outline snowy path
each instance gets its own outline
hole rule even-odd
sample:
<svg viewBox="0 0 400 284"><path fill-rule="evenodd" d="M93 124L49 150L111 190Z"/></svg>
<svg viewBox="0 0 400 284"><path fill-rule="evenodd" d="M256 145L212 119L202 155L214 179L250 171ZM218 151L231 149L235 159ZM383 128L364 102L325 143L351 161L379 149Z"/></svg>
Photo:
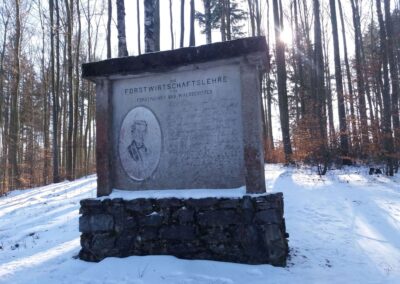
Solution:
<svg viewBox="0 0 400 284"><path fill-rule="evenodd" d="M25 191L16 191L0 199L0 283L172 283L207 283L218 284L243 283L400 283L400 177L368 176L366 168L350 168L328 172L327 176L321 179L311 171L284 168L278 165L266 165L266 178L269 192L284 191L287 228L290 236L291 259L287 268L277 268L266 265L255 266L207 261L188 261L166 256L131 257L123 259L109 258L97 264L84 262L73 258L79 252L78 212L80 198L95 197L96 177L90 176L71 183L66 182Z"/></svg>

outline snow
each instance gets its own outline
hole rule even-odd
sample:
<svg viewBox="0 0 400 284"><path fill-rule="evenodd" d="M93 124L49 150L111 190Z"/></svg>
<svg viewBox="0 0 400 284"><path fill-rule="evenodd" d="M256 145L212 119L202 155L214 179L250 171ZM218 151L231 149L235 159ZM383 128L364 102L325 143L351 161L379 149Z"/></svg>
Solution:
<svg viewBox="0 0 400 284"><path fill-rule="evenodd" d="M157 199L164 198L173 198L171 197L186 199L192 198L197 199L209 197L222 198L238 198L243 197L246 193L246 187L242 187L229 189L197 189L185 190L181 189L161 190L163 191L157 190L133 191L128 191L124 190L114 189L110 196L105 198L122 198L126 200L131 200L137 198L153 198ZM98 199L105 199L103 197Z"/></svg>
<svg viewBox="0 0 400 284"><path fill-rule="evenodd" d="M329 171L327 176L321 178L309 169L286 168L280 165L266 165L266 180L268 192L284 192L285 210L291 257L287 267L279 268L266 265L248 265L208 261L197 261L181 260L171 256L152 256L105 259L99 263L87 263L75 258L80 248L78 226L79 200L96 196L96 176L91 176L72 182L65 182L33 189L13 192L7 196L0 198L0 283L159 283L212 283L216 284L249 283L400 283L400 177L368 176L368 168L352 167ZM211 190L200 190L187 196L206 196ZM245 189L239 188L230 193L234 197L242 195ZM154 192L149 196L164 197L177 192L171 191L164 196ZM125 196L123 192L115 192L113 196Z"/></svg>

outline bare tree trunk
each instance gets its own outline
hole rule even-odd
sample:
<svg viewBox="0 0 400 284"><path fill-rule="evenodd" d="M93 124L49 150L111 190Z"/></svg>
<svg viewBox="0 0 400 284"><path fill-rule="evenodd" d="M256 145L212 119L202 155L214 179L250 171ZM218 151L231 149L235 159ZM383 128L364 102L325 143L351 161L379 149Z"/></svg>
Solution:
<svg viewBox="0 0 400 284"><path fill-rule="evenodd" d="M249 16L251 28L251 33L253 37L256 35L256 29L255 20L256 18L255 13L254 9L255 11L254 4L255 6L254 0L247 0L248 4L249 12ZM268 4L268 1L267 2Z"/></svg>
<svg viewBox="0 0 400 284"><path fill-rule="evenodd" d="M182 48L184 45L184 41L185 23L185 0L181 0L180 13L180 47Z"/></svg>
<svg viewBox="0 0 400 284"><path fill-rule="evenodd" d="M10 119L9 142L9 150L8 155L9 165L11 186L14 188L18 188L21 186L20 175L18 165L18 158L17 160L19 141L19 111L18 107L19 95L20 71L20 46L21 34L20 11L20 0L14 0L15 10L15 29L13 49L13 53L14 59L13 66L11 91L12 93L11 100Z"/></svg>
<svg viewBox="0 0 400 284"><path fill-rule="evenodd" d="M359 108L361 127L361 154L364 156L367 150L366 148L369 144L368 130L368 126L366 110L365 93L365 84L363 71L361 50L362 48L361 43L361 39L362 35L361 32L359 11L358 2L355 2L355 0L351 0L351 5L353 13L353 21L355 32L355 42L356 64L357 79L358 93L358 98Z"/></svg>
<svg viewBox="0 0 400 284"><path fill-rule="evenodd" d="M387 160L388 174L393 177L394 172L392 154L393 156L393 143L391 123L391 108L390 87L388 65L387 43L385 26L382 13L380 0L376 0L377 12L379 25L381 48L380 47L383 69L383 108L382 121L383 143L385 155Z"/></svg>
<svg viewBox="0 0 400 284"><path fill-rule="evenodd" d="M230 0L225 0L225 7L224 7L226 23L226 38L227 40L231 40L231 17L230 4Z"/></svg>
<svg viewBox="0 0 400 284"><path fill-rule="evenodd" d="M111 45L111 30L112 12L112 0L108 0L108 6L107 13L108 11L107 26L107 33L106 37L107 45L107 57L109 60L112 56ZM90 13L89 10L88 13Z"/></svg>
<svg viewBox="0 0 400 284"><path fill-rule="evenodd" d="M257 36L261 36L262 31L261 30L261 18L260 7L259 0L255 0L256 13L255 17L256 15L256 24L257 30L256 34Z"/></svg>
<svg viewBox="0 0 400 284"><path fill-rule="evenodd" d="M327 167L327 151L326 118L326 113L325 108L326 96L324 82L324 65L322 45L321 29L320 16L320 5L319 0L314 0L314 45L314 76L313 97L315 101L316 105L315 111L315 118L318 122L319 128L318 138L320 139L319 143L319 149L321 157L321 161L323 164L323 169L319 172L322 176L326 173Z"/></svg>
<svg viewBox="0 0 400 284"><path fill-rule="evenodd" d="M351 74L347 50L347 45L345 27L343 13L342 9L341 0L338 0L338 4L339 8L342 31L343 45L344 54L344 58L346 69L346 75L349 94L350 108L351 127L352 129L351 134L352 132L352 142L353 142L356 149L359 149L359 145L358 130L356 124L356 120L353 99L353 88L351 78ZM350 149L351 144L349 142L349 151Z"/></svg>
<svg viewBox="0 0 400 284"><path fill-rule="evenodd" d="M287 86L287 78L285 58L285 46L284 42L280 40L281 23L279 9L278 4L278 0L273 0L273 9L275 28L276 60L277 70L279 107L281 127L284 149L286 163L292 162L291 161L292 150L290 138L289 119L288 109Z"/></svg>
<svg viewBox="0 0 400 284"><path fill-rule="evenodd" d="M4 31L3 38L2 47L0 55L0 123L2 139L1 140L2 151L0 152L1 156L1 169L0 175L1 179L0 187L1 189L0 196L4 195L8 190L7 181L8 183L7 171L8 161L7 157L8 137L8 123L6 123L8 120L8 109L6 106L6 95L3 88L4 86L4 62L5 52L7 44L8 28L9 23L10 15L5 15L7 16L3 16L3 23ZM3 116L5 117L3 121Z"/></svg>
<svg viewBox="0 0 400 284"><path fill-rule="evenodd" d="M221 35L221 39L223 42L226 41L226 8L225 4L226 0L220 0L220 6L221 20L220 27Z"/></svg>
<svg viewBox="0 0 400 284"><path fill-rule="evenodd" d="M145 20L145 51L146 53L150 52L159 51L160 46L159 39L160 34L159 33L160 29L159 14L159 0L145 0L144 4Z"/></svg>
<svg viewBox="0 0 400 284"><path fill-rule="evenodd" d="M118 57L121 57L128 56L127 46L126 42L125 21L125 9L124 0L116 0L117 16L117 20L118 40Z"/></svg>
<svg viewBox="0 0 400 284"><path fill-rule="evenodd" d="M195 26L194 28L195 22L195 7L194 0L191 0L190 3L190 39L189 46L195 46Z"/></svg>
<svg viewBox="0 0 400 284"><path fill-rule="evenodd" d="M78 101L80 82L79 77L80 79L79 65L80 54L81 34L81 18L79 1L76 1L77 16L78 24L78 28L76 41L75 54L75 80L74 103L74 121L73 144L73 176L76 177L77 165L78 158L80 151L78 148L79 143L78 138L78 133L79 111L79 106Z"/></svg>
<svg viewBox="0 0 400 284"><path fill-rule="evenodd" d="M347 158L349 151L349 144L348 140L346 115L344 98L342 74L340 58L340 54L338 34L337 24L336 7L335 0L330 0L330 5L331 19L333 40L334 52L335 74L336 84L336 88L338 100L339 127L340 133L340 146L342 158L342 162L345 164L350 164L351 160Z"/></svg>
<svg viewBox="0 0 400 284"><path fill-rule="evenodd" d="M72 46L72 38L73 26L72 22L73 8L73 0L69 3L69 1L65 0L66 11L67 15L66 23L67 27L67 62L68 84L68 92L69 96L68 105L68 130L67 145L66 168L66 177L69 181L74 179L73 172L73 143L74 121L74 101L73 78L73 69Z"/></svg>
<svg viewBox="0 0 400 284"><path fill-rule="evenodd" d="M155 50L153 51L160 51L160 3L159 1L161 0L153 0L154 2L154 32Z"/></svg>
<svg viewBox="0 0 400 284"><path fill-rule="evenodd" d="M172 4L172 0L169 0L169 8L170 24L170 28L171 44L171 48L173 51L174 47L174 38L173 23L173 19Z"/></svg>
<svg viewBox="0 0 400 284"><path fill-rule="evenodd" d="M41 1L39 0L38 3L40 14L39 18L41 26L42 34L41 62L41 78L42 82L41 87L41 92L43 96L43 113L44 111L43 120L43 162L43 183L47 185L49 178L49 124L48 117L49 119L48 112L49 112L48 107L48 97L46 85L47 84L46 80L45 71L45 32L44 23L42 15L43 11L41 5Z"/></svg>
<svg viewBox="0 0 400 284"><path fill-rule="evenodd" d="M56 14L56 51L56 59L56 82L54 90L52 85L53 109L53 163L53 182L56 183L60 181L59 165L60 163L61 133L59 125L60 125L61 119L59 119L60 113L59 109L60 109L59 103L60 93L60 82L61 78L60 71L60 24L59 5L57 0L55 4Z"/></svg>
<svg viewBox="0 0 400 284"><path fill-rule="evenodd" d="M141 52L141 30L140 13L140 7L139 0L137 0L136 4L137 8L137 25L138 33L137 37L138 45L138 53L140 56Z"/></svg>
<svg viewBox="0 0 400 284"><path fill-rule="evenodd" d="M207 44L210 44L212 42L211 25L211 0L203 0L204 4L205 16L205 26L206 40Z"/></svg>
<svg viewBox="0 0 400 284"><path fill-rule="evenodd" d="M387 46L388 58L390 70L390 74L392 86L392 113L394 136L394 149L395 153L400 153L400 130L399 107L399 93L400 89L399 84L399 77L398 66L397 64L400 59L398 57L396 63L394 36L390 4L390 0L384 0L387 37ZM398 164L396 160L395 170L398 171Z"/></svg>

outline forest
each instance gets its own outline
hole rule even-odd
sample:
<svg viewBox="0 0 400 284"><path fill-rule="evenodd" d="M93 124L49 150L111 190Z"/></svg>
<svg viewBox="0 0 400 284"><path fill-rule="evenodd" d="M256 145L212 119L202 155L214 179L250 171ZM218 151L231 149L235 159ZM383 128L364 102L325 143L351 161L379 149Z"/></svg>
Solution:
<svg viewBox="0 0 400 284"><path fill-rule="evenodd" d="M81 64L111 58L192 46L253 36L266 36L269 62L265 74L260 74L263 108L263 130L266 162L315 166L318 174L323 175L332 166L364 164L382 168L389 177L398 172L400 156L399 78L400 58L400 1L396 0L142 0L131 1L116 0L0 0L0 196L13 189L28 188L65 180L72 180L95 172L96 113L94 84L81 79Z"/></svg>

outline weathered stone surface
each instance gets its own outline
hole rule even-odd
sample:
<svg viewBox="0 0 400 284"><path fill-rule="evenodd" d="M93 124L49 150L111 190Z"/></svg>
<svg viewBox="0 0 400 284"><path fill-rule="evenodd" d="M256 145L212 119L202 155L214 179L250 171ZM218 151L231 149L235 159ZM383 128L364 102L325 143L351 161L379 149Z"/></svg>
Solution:
<svg viewBox="0 0 400 284"><path fill-rule="evenodd" d="M154 212L144 217L141 217L140 220L140 224L143 226L147 226L156 227L161 225L163 221L163 215L160 214L156 212Z"/></svg>
<svg viewBox="0 0 400 284"><path fill-rule="evenodd" d="M118 256L123 257L131 255L168 254L190 259L206 259L239 262L253 264L268 263L279 266L285 266L288 250L287 235L281 207L283 203L282 195L274 194L270 196L246 197L234 199L216 198L179 200L173 199L140 199L127 201L123 200L105 200L101 203L104 213L98 214L99 203L90 201L82 203L84 215L80 218L81 242L82 249L79 255L81 259L92 261L98 261L108 256Z"/></svg>
<svg viewBox="0 0 400 284"><path fill-rule="evenodd" d="M138 199L130 200L126 202L126 205L125 205L128 211L130 211L138 213L147 214L151 213L154 209L153 207L153 203L148 199L140 198Z"/></svg>
<svg viewBox="0 0 400 284"><path fill-rule="evenodd" d="M97 214L93 215L89 215L81 216L79 219L79 231L84 233L95 232L106 231L110 231L114 229L114 223L113 218L111 215L105 214Z"/></svg>
<svg viewBox="0 0 400 284"><path fill-rule="evenodd" d="M214 206L218 203L218 200L214 198L209 198L195 199L191 199L191 198L186 201L186 203L187 205L196 209L197 210L199 210L203 208L208 208L208 209Z"/></svg>
<svg viewBox="0 0 400 284"><path fill-rule="evenodd" d="M180 224L184 224L193 222L194 220L194 213L195 213L193 209L188 209L185 207L183 207L176 211L174 215L174 218L178 218L177 219Z"/></svg>
<svg viewBox="0 0 400 284"><path fill-rule="evenodd" d="M195 47L190 47L172 50L167 52L159 52L148 54L144 54L140 56L133 56L111 59L98 62L82 64L82 78L93 79L97 77L105 77L114 74L135 74L139 73L161 71L165 72L178 66L183 65L193 64L236 57L257 52L263 52L267 49L265 37L255 37L251 38L215 43L211 45L206 45Z"/></svg>
<svg viewBox="0 0 400 284"><path fill-rule="evenodd" d="M183 240L181 241L187 240L191 240L195 239L195 228L191 226L183 225L174 225L170 226L166 226L161 228L160 231L160 238L168 240Z"/></svg>
<svg viewBox="0 0 400 284"><path fill-rule="evenodd" d="M97 134L96 151L98 182L98 196L108 195L113 188L125 190L214 188L229 189L245 185L249 193L265 193L264 159L262 142L260 72L266 67L267 53L265 37L255 37L208 45L107 60L82 65L83 77L96 82L96 120ZM221 207L234 209L228 202Z"/></svg>
<svg viewBox="0 0 400 284"><path fill-rule="evenodd" d="M259 224L278 224L280 223L282 219L279 215L277 211L278 210L268 209L267 210L263 210L256 213L255 216L255 222Z"/></svg>
<svg viewBox="0 0 400 284"><path fill-rule="evenodd" d="M232 210L219 210L217 211L211 211L199 213L198 218L197 216L198 222L199 224L205 226L225 226L227 225L236 224L240 222L240 217L238 213Z"/></svg>

